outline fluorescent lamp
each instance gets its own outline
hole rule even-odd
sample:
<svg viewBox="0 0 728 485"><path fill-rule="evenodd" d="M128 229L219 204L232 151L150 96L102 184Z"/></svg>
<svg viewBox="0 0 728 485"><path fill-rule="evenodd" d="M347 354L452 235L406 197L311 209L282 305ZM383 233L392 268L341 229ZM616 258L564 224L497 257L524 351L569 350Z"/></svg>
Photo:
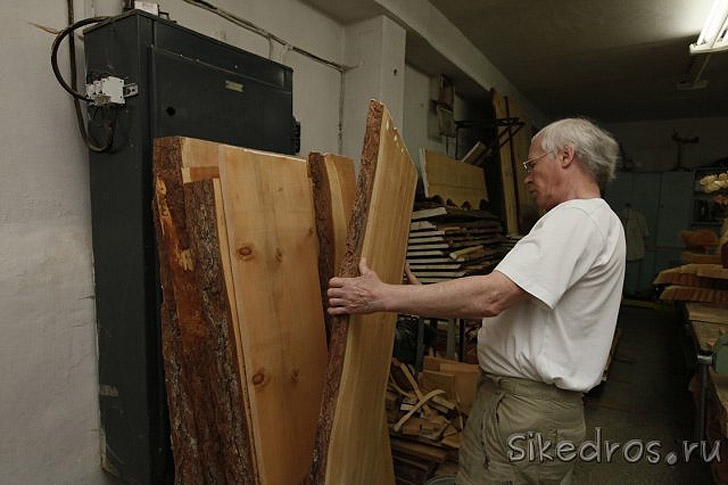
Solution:
<svg viewBox="0 0 728 485"><path fill-rule="evenodd" d="M728 0L715 0L696 43L690 44L690 53L695 54L710 53L724 50L728 50L728 37L726 32L728 28Z"/></svg>

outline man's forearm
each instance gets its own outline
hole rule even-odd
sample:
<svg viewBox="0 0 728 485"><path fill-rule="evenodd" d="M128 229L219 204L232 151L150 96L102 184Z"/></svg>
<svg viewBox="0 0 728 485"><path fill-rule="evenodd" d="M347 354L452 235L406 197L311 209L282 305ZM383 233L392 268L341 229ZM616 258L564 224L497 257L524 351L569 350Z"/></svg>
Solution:
<svg viewBox="0 0 728 485"><path fill-rule="evenodd" d="M385 285L377 291L375 306L382 311L412 314L432 317L477 319L494 316L525 296L525 292L503 275L497 272L487 275L466 277L440 283L425 285Z"/></svg>

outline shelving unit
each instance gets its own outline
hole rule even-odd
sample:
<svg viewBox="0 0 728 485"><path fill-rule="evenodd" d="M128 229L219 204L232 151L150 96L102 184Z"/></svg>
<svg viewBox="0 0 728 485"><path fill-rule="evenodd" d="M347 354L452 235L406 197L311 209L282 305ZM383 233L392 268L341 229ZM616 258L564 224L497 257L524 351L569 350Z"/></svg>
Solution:
<svg viewBox="0 0 728 485"><path fill-rule="evenodd" d="M719 195L728 196L728 189L723 189L709 193L704 192L699 180L708 175L716 175L726 172L726 168L712 168L710 169L699 169L695 171L695 181L693 195L692 214L691 224L697 228L705 228L720 227L727 216L728 218L728 206L722 205L715 201L715 197Z"/></svg>

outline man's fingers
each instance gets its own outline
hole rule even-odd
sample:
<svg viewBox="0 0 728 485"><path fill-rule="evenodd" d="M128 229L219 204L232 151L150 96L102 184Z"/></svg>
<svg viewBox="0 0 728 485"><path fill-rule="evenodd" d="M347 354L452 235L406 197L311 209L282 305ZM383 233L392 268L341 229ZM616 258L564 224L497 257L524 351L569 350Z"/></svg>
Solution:
<svg viewBox="0 0 728 485"><path fill-rule="evenodd" d="M337 298L340 297L344 295L344 293L343 289L339 288L329 288L327 292L327 297L328 295L329 299L333 298Z"/></svg>
<svg viewBox="0 0 728 485"><path fill-rule="evenodd" d="M347 314L347 312L344 307L329 307L327 310L328 314L334 316L339 315L343 315Z"/></svg>
<svg viewBox="0 0 728 485"><path fill-rule="evenodd" d="M332 307L341 307L346 305L346 300L339 298L329 298L329 306Z"/></svg>
<svg viewBox="0 0 728 485"><path fill-rule="evenodd" d="M329 280L329 288L334 287L339 288L343 286L346 279L338 277L334 277Z"/></svg>

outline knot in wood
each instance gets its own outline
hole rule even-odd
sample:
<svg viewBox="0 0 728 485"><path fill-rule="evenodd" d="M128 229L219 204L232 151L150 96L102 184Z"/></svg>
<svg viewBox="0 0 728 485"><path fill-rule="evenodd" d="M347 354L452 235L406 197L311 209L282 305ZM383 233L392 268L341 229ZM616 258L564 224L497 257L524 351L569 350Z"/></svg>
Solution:
<svg viewBox="0 0 728 485"><path fill-rule="evenodd" d="M260 386L265 384L266 380L265 375L263 371L260 371L254 375L252 379L253 384L256 386Z"/></svg>
<svg viewBox="0 0 728 485"><path fill-rule="evenodd" d="M247 246L241 246L237 251L237 253L238 257L244 260L247 260L252 258L253 251L251 247Z"/></svg>
<svg viewBox="0 0 728 485"><path fill-rule="evenodd" d="M299 378L299 370L297 369L293 369L291 372L290 376L292 381L297 382L298 382Z"/></svg>
<svg viewBox="0 0 728 485"><path fill-rule="evenodd" d="M282 248L276 248L275 255L275 261L279 263L282 261L283 257L283 253L281 249Z"/></svg>

